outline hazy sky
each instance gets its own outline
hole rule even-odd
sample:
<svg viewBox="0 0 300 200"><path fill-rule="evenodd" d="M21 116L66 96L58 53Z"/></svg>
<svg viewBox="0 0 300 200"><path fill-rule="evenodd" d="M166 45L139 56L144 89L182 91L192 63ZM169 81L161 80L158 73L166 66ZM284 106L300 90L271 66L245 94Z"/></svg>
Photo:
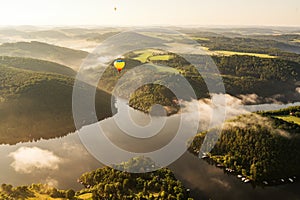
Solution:
<svg viewBox="0 0 300 200"><path fill-rule="evenodd" d="M119 25L192 25L284 25L288 26L295 25L300 26L300 0L202 0L1 0L0 11L0 25ZM118 11L113 11L116 5Z"/></svg>

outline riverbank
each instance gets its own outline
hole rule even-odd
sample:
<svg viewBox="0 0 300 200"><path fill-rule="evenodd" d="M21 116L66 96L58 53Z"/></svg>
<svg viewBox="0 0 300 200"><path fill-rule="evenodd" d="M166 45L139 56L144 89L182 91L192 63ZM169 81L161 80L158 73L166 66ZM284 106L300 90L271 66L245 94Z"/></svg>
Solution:
<svg viewBox="0 0 300 200"><path fill-rule="evenodd" d="M223 169L223 172L229 175L235 176L238 179L243 183L246 184L250 184L255 187L258 186L264 187L273 186L277 186L282 185L295 183L299 181L296 175L295 176L278 178L273 180L270 176L270 180L266 180L260 181L254 180L250 177L248 176L242 175L242 171L237 171L239 170L232 169L217 161L216 157L212 156L208 153L204 153L201 155L199 155L199 150L194 150L196 151L190 152L195 156L197 156L208 163L209 164L221 169Z"/></svg>

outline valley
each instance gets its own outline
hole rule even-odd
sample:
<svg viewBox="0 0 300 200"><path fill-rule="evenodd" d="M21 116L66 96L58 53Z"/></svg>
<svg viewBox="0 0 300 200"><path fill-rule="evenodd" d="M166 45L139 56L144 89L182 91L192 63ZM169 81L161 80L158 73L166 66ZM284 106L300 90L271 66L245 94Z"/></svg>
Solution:
<svg viewBox="0 0 300 200"><path fill-rule="evenodd" d="M127 64L120 74L113 66L114 57L101 52L101 45L114 36L129 28L63 28L59 27L45 30L20 30L0 28L0 34L3 38L0 47L0 144L1 154L0 199L190 199L200 199L220 198L247 199L273 197L278 196L296 200L300 195L298 191L300 173L299 106L289 107L290 103L300 102L300 72L299 35L293 30L280 29L276 30L258 28L254 29L172 28L194 39L196 43L190 44L180 37L166 32L167 39L161 34L142 35L144 33L125 32L124 41L134 38L144 42L142 48L117 55ZM81 142L80 130L99 123L103 125L109 137L116 144L124 149L142 152L149 150L158 150L173 138L178 124L177 117L186 112L192 119L198 110L190 105L198 102L205 120L209 118L209 109L223 105L213 105L210 101L214 95L228 95L234 102L226 107L233 113L224 123L215 125L222 126L222 131L217 141L205 141L205 137L215 130L200 126L197 134L188 141L179 141L187 144L188 151L170 165L149 173L145 173L145 168L135 164L141 161L143 165L150 160L133 159L126 167L135 167L142 172L135 174L124 172L125 166L120 165L118 170L105 166L89 154ZM126 101L125 106L140 124L149 124L146 119L149 115L158 121L167 120L167 124L158 135L147 141L135 137L132 143L115 121L122 108L112 103L112 97ZM72 96L74 89L85 91L95 90L95 109L97 120L88 121L83 119L79 122L81 128L75 127L72 106ZM197 55L188 49L186 54L178 55L163 48L169 45L179 49L178 41L191 45L194 49L201 48L206 54ZM209 90L204 80L215 76L221 77L225 88L224 94ZM188 91L182 90L182 98L178 98L170 88L184 88L180 77L185 78L195 92L196 98L190 98ZM95 85L88 82L81 81L77 89L73 87L79 71L87 78L98 81ZM152 115L152 109L158 103L166 112L166 116ZM130 43L120 47L112 46L105 47L120 52L125 52L126 48L133 48L136 44ZM216 66L220 74L212 74L208 69L207 55ZM129 93L131 87L154 79L158 80L137 88L133 93ZM35 160L35 155L52 158L41 164ZM286 108L270 110L267 104L277 105L281 104ZM201 152L203 144L209 146L215 145L210 152ZM250 111L243 109L247 106L262 106ZM186 58L190 58L200 64L194 67ZM135 68L139 68L125 81L121 79L132 73ZM95 59L97 63L89 63L89 57ZM121 39L116 37L116 43L123 43ZM198 68L206 72L200 75ZM101 79L96 79L102 71ZM125 124L130 131L130 124ZM11 36L11 40L4 39Z"/></svg>

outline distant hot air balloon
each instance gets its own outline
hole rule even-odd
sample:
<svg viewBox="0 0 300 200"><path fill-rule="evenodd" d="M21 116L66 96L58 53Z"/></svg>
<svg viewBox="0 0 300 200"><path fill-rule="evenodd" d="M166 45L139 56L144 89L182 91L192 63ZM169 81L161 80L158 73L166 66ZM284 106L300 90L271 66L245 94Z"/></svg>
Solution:
<svg viewBox="0 0 300 200"><path fill-rule="evenodd" d="M118 59L114 61L114 67L118 70L119 74L125 66L125 61L121 59Z"/></svg>
<svg viewBox="0 0 300 200"><path fill-rule="evenodd" d="M114 5L114 11L117 11L119 9L119 5L121 2L121 0L114 0L112 1Z"/></svg>

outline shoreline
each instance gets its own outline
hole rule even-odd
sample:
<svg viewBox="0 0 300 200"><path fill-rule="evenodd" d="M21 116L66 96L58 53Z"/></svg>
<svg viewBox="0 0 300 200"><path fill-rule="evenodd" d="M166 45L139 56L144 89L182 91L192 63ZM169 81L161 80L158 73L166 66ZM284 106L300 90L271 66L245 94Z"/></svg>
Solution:
<svg viewBox="0 0 300 200"><path fill-rule="evenodd" d="M223 169L223 171L224 173L229 175L234 176L238 179L243 183L245 184L249 183L254 187L258 186L263 188L266 187L278 186L283 185L292 184L298 182L299 182L297 175L295 175L291 177L284 177L277 179L279 178L269 181L271 180L258 181L250 179L249 177L243 176L241 172L231 169L216 161L207 154L205 154L201 157L199 156L199 152L189 150L189 152L201 159L205 160L208 164L213 165L218 168Z"/></svg>

